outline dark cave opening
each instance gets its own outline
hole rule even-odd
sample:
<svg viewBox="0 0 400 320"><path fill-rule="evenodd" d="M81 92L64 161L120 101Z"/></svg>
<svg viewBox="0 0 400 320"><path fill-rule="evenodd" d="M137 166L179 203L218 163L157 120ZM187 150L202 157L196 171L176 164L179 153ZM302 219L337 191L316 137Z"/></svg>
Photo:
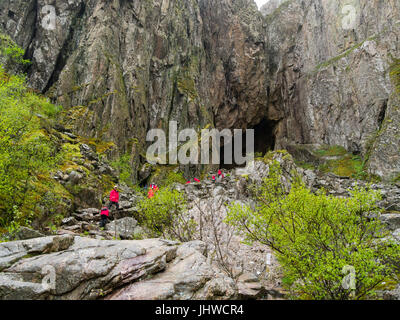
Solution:
<svg viewBox="0 0 400 320"><path fill-rule="evenodd" d="M275 129L278 122L264 118L259 124L249 129L254 129L254 149L255 157L263 157L267 153L275 148ZM235 159L233 153L233 147L231 146L232 142L231 143L225 144L221 146L220 151L221 163L220 168L223 169L230 170L237 167L244 167L246 164L241 164L235 163ZM232 151L232 155L233 163L226 163L225 158L225 149L229 147ZM246 152L246 134L242 134L242 155L245 156Z"/></svg>

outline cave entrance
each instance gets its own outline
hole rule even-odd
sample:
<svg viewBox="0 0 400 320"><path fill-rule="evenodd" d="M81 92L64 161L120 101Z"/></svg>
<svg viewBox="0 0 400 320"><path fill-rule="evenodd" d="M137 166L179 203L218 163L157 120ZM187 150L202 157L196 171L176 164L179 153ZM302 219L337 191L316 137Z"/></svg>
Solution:
<svg viewBox="0 0 400 320"><path fill-rule="evenodd" d="M275 136L275 130L277 123L276 121L272 121L267 119L263 119L259 124L253 127L254 131L254 139L255 137L254 146L255 157L262 157L270 151L274 150L276 141ZM237 167L243 167L246 165L240 165L235 162L232 154L233 164L226 164L224 159L226 146L232 147L228 144L221 146L220 151L221 163L220 168L222 169L231 170ZM244 156L246 152L246 134L242 134L242 148L243 146L242 155Z"/></svg>

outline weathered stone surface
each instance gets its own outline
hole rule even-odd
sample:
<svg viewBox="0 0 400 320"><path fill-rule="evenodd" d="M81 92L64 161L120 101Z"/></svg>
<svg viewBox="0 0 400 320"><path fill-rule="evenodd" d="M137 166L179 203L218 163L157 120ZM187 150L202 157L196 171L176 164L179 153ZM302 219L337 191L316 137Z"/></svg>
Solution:
<svg viewBox="0 0 400 320"><path fill-rule="evenodd" d="M399 150L400 144L400 94L393 94L389 100L385 118L381 126L379 131L374 138L373 145L372 144L371 155L368 163L370 173L374 174L387 180L395 180L400 178L400 154Z"/></svg>
<svg viewBox="0 0 400 320"><path fill-rule="evenodd" d="M397 127L397 98L393 96L393 85L388 73L393 58L399 58L400 10L398 0L388 0L382 6L379 2L355 0L350 3L331 1L271 0L262 9L264 19L252 0L208 0L186 1L170 0L106 2L77 0L53 2L57 17L55 30L47 30L43 25L45 0L16 1L4 0L0 5L0 28L14 38L26 51L33 63L27 73L32 87L48 94L55 101L67 107L82 105L87 107L71 124L78 133L94 137L101 136L116 143L120 152L133 151L134 177L141 167L140 180L146 179L149 173L138 154L145 145L145 134L152 128L167 128L169 119L178 121L180 129L189 127L246 128L255 127L265 120L267 124L259 138L264 146L280 149L290 144L315 144L340 145L351 151L371 156L370 172L390 178L399 173ZM354 22L345 9L350 5L354 8ZM81 151L94 160L95 155L86 148ZM109 169L101 166L102 173ZM378 131L379 139L373 141Z"/></svg>
<svg viewBox="0 0 400 320"><path fill-rule="evenodd" d="M383 214L380 218L381 221L386 225L387 225L390 230L394 231L398 229L400 229L400 213L393 213L391 214Z"/></svg>
<svg viewBox="0 0 400 320"><path fill-rule="evenodd" d="M68 217L70 218L66 218L62 220L61 224L67 226L71 226L76 224L79 222L73 217Z"/></svg>
<svg viewBox="0 0 400 320"><path fill-rule="evenodd" d="M287 0L269 0L268 2L263 5L260 9L261 13L265 16L269 15L275 11L277 9L286 1L289 1Z"/></svg>
<svg viewBox="0 0 400 320"><path fill-rule="evenodd" d="M112 141L117 145L120 152L133 151L132 163L137 170L141 167L139 152L146 144L145 139L148 130L154 128L167 128L169 120L177 120L180 128L213 126L227 128L242 128L258 124L266 110L267 99L266 62L262 19L253 0L208 0L188 1L172 0L100 2L96 0L55 1L50 4L56 9L55 30L48 30L41 25L46 15L42 10L47 3L43 0L17 1L5 0L0 5L0 29L9 34L26 50L32 64L28 71L29 82L34 88L47 94L56 102L66 107L83 106L87 107L71 124L77 133ZM82 146L82 153L91 160L98 158L87 148ZM139 178L146 179L149 172L145 169ZM137 146L132 147L132 141L137 141Z"/></svg>
<svg viewBox="0 0 400 320"><path fill-rule="evenodd" d="M184 244L178 248L175 259L164 272L157 275L151 279L135 283L116 292L105 299L116 300L136 300L185 299L183 300L194 299L233 298L235 295L235 284L233 280L228 278L209 265L205 256L196 247L200 247L203 251L204 244L199 242ZM218 280L221 286L216 285ZM179 288L178 293L176 288Z"/></svg>
<svg viewBox="0 0 400 320"><path fill-rule="evenodd" d="M138 222L134 219L129 217L118 220L114 221L113 221L106 226L106 230L113 234L116 232L118 236L122 239L132 239L136 237L141 234L142 234L143 230L139 225L138 227Z"/></svg>
<svg viewBox="0 0 400 320"><path fill-rule="evenodd" d="M227 278L217 269L208 264L205 255L205 246L202 242L187 243L180 246L174 242L156 239L136 241L103 241L79 237L63 236L61 237L47 237L38 239L0 244L0 299L98 299L106 296L106 299L150 299L167 298L182 299L231 298L235 296L235 283ZM223 284L218 292L216 282L219 278Z"/></svg>
<svg viewBox="0 0 400 320"><path fill-rule="evenodd" d="M41 233L35 230L26 227L22 227L18 229L18 230L12 237L13 240L25 240L43 237L45 236Z"/></svg>
<svg viewBox="0 0 400 320"><path fill-rule="evenodd" d="M271 1L267 6L276 9L266 16L269 59L270 93L269 100L269 117L279 122L276 128L276 148L284 148L289 144L322 144L343 146L349 151L359 153L363 155L372 154L371 171L382 176L391 175L398 169L398 153L393 152L399 148L398 139L394 137L398 121L394 109L388 110L388 101L394 91L394 87L389 76L389 72L392 61L391 56L399 58L400 48L398 38L400 34L400 3L396 0L386 1L384 7L373 1L322 1L318 0L308 1L292 0L283 2L276 10L281 1ZM377 142L378 146L371 149L371 141L382 126L382 122L393 118L393 125L388 127ZM354 9L354 24L350 25L349 11L345 11L347 5ZM384 153L381 152L385 144L382 140L387 141L388 147Z"/></svg>

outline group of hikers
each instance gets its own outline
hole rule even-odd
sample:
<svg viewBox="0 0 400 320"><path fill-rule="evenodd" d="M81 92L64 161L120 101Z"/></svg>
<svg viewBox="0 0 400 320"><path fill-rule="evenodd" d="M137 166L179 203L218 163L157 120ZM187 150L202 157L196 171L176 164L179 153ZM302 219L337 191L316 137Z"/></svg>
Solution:
<svg viewBox="0 0 400 320"><path fill-rule="evenodd" d="M215 182L221 182L225 177L223 173L222 174L222 170L218 170L217 176L213 175L212 177L212 181ZM199 179L195 178L194 177L194 182L198 183L202 182ZM187 181L186 185L187 184L191 184L192 183L191 181Z"/></svg>
<svg viewBox="0 0 400 320"><path fill-rule="evenodd" d="M100 214L101 218L100 225L101 228L104 228L108 221L108 219L110 215L110 211L114 206L118 211L119 209L119 195L118 186L117 187L116 185L110 193L109 201L109 206L104 206L101 210Z"/></svg>
<svg viewBox="0 0 400 320"><path fill-rule="evenodd" d="M118 186L114 186L113 190L110 192L109 201L109 206L103 206L100 212L101 219L100 224L100 228L104 228L108 222L110 216L110 212L114 207L117 211L120 209L119 204L120 194L119 196ZM155 194L159 191L159 187L155 184L151 184L149 188L146 196L150 199L154 198ZM220 182L225 177L221 170L218 170L217 176L213 175L211 180L215 182ZM200 183L201 181L195 177L194 180L195 182ZM188 181L187 184L191 184L191 181Z"/></svg>

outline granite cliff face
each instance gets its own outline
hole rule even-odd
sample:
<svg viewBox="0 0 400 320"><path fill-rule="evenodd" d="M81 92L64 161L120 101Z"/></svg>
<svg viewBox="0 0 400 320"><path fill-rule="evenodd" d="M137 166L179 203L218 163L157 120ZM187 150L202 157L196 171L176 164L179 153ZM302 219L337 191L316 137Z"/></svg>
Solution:
<svg viewBox="0 0 400 320"><path fill-rule="evenodd" d="M31 85L65 107L83 106L88 107L74 124L76 131L83 135L111 140L117 144L119 153L131 152L134 156L131 163L138 164L145 147L145 137L148 130L154 128L168 128L169 120L178 120L180 130L189 127L200 129L208 125L224 128L244 128L256 124L266 109L266 68L261 17L252 1L214 1L210 0L194 1L172 0L138 1L87 1L77 0L52 2L57 14L55 30L48 30L41 25L48 14L45 7L47 1L3 1L0 5L0 24L2 29L13 37L27 52L27 57L33 61L28 74Z"/></svg>
<svg viewBox="0 0 400 320"><path fill-rule="evenodd" d="M190 127L200 129L209 126L219 128L258 128L256 140L267 148L281 149L294 144L317 144L340 145L369 159L369 172L387 178L393 178L400 173L399 142L396 132L398 100L389 68L399 57L400 3L396 0L383 1L339 0L335 1L313 0L270 1L259 13L253 0L156 0L138 1L56 0L51 3L56 13L55 30L50 30L44 23L51 13L45 0L15 1L5 0L0 3L0 29L11 36L24 48L33 65L27 71L31 85L66 107L85 106L84 110L70 123L79 134L113 141L118 147L111 156L128 152L132 154L132 164L137 170L144 161L145 135L150 128L167 128L169 120L177 120L180 129Z"/></svg>
<svg viewBox="0 0 400 320"><path fill-rule="evenodd" d="M277 148L284 148L289 144L316 144L339 145L354 153L360 153L370 160L370 172L383 177L389 177L399 173L398 138L390 132L391 147L385 151L385 157L375 138L388 120L398 123L399 119L395 113L396 106L393 81L390 77L390 67L399 56L400 16L400 3L396 1L284 1L278 9L266 16L269 59L270 99L270 117L280 121L276 132Z"/></svg>

